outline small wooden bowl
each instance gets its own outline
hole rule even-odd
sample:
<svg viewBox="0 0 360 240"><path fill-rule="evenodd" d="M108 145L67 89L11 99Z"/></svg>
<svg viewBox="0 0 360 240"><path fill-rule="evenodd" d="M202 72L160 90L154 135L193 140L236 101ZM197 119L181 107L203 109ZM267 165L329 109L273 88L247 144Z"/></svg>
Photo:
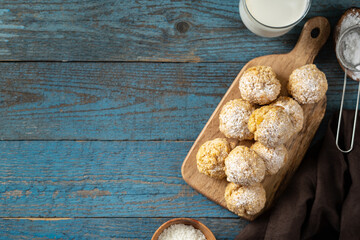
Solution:
<svg viewBox="0 0 360 240"><path fill-rule="evenodd" d="M205 225L198 221L190 218L176 218L168 221L161 225L156 231L152 237L152 239L150 240L158 240L159 237L162 232L171 225L176 224L181 224L190 225L199 230L203 233L207 240L216 240L215 236L213 234Z"/></svg>

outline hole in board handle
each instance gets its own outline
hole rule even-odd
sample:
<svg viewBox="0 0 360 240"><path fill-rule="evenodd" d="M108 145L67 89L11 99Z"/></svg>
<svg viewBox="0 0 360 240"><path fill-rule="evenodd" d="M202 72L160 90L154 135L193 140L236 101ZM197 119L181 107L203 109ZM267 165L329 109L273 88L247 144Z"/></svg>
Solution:
<svg viewBox="0 0 360 240"><path fill-rule="evenodd" d="M320 33L320 29L318 27L314 28L311 32L311 37L313 38L317 38L318 37Z"/></svg>

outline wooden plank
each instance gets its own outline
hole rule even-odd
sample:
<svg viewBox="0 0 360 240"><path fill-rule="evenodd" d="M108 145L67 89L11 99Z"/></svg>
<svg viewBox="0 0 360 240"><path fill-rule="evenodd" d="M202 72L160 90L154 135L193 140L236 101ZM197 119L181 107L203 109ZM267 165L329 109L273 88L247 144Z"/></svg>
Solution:
<svg viewBox="0 0 360 240"><path fill-rule="evenodd" d="M75 140L194 140L201 130L243 65L242 63L86 63L0 63L0 126L0 139L5 140ZM329 83L327 117L337 110L340 102L343 74L332 53L321 51L315 62L327 75ZM354 109L356 97L357 83L350 80L346 97L345 107Z"/></svg>
<svg viewBox="0 0 360 240"><path fill-rule="evenodd" d="M217 65L213 64L199 64L121 63L0 63L0 70L2 74L0 81L0 125L0 139L6 140L23 139L86 139L119 140L181 140L194 139L219 101L238 71L240 64L233 63Z"/></svg>
<svg viewBox="0 0 360 240"><path fill-rule="evenodd" d="M181 176L181 164L192 142L144 142L140 141L130 142L100 141L81 142L69 141L0 141L0 217L101 217L167 217L172 216L195 217L234 217L234 214L210 201L203 196L199 194L184 182Z"/></svg>
<svg viewBox="0 0 360 240"><path fill-rule="evenodd" d="M54 60L79 61L127 61L196 62L247 61L258 56L289 51L294 45L304 21L288 34L275 40L257 37L245 28L239 16L238 1L220 1L216 0L198 1L173 1L169 0L157 1L140 0L136 1L120 1L115 0L99 1L57 0L45 1L29 0L1 1L0 18L0 60L7 61L31 61L36 60L50 61ZM346 8L356 4L355 0L313 1L307 18L315 16L325 16L334 24Z"/></svg>
<svg viewBox="0 0 360 240"><path fill-rule="evenodd" d="M100 239L104 240L109 239L140 239L138 240L150 239L157 228L163 223L171 218L81 218L79 219L71 219L55 221L47 221L37 220L33 221L25 219L0 219L0 239L41 239L45 240L50 239ZM207 226L214 234L218 240L232 239L247 225L246 221L234 218L195 218Z"/></svg>

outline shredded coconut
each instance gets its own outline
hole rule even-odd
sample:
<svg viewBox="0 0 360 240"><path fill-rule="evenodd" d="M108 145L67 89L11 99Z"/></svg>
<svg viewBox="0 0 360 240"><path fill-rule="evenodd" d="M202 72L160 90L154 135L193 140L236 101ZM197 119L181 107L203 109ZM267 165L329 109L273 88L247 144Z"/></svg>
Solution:
<svg viewBox="0 0 360 240"><path fill-rule="evenodd" d="M203 233L199 230L190 225L180 224L174 224L164 230L160 235L158 239L161 240L206 240L206 239Z"/></svg>

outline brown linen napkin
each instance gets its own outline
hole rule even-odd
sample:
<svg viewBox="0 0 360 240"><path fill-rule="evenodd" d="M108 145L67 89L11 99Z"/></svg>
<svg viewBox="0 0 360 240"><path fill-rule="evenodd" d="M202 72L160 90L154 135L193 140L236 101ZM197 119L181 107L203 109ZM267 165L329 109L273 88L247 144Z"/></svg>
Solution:
<svg viewBox="0 0 360 240"><path fill-rule="evenodd" d="M324 139L309 150L298 170L287 188L271 210L265 213L245 227L236 238L236 240L255 239L330 239L360 239L360 126L360 122L356 128L356 134L354 148L351 153L345 154L341 153L336 147L335 142L338 115L335 114L330 121ZM349 148L352 130L354 111L344 111L342 119L342 123L339 143L344 150Z"/></svg>

